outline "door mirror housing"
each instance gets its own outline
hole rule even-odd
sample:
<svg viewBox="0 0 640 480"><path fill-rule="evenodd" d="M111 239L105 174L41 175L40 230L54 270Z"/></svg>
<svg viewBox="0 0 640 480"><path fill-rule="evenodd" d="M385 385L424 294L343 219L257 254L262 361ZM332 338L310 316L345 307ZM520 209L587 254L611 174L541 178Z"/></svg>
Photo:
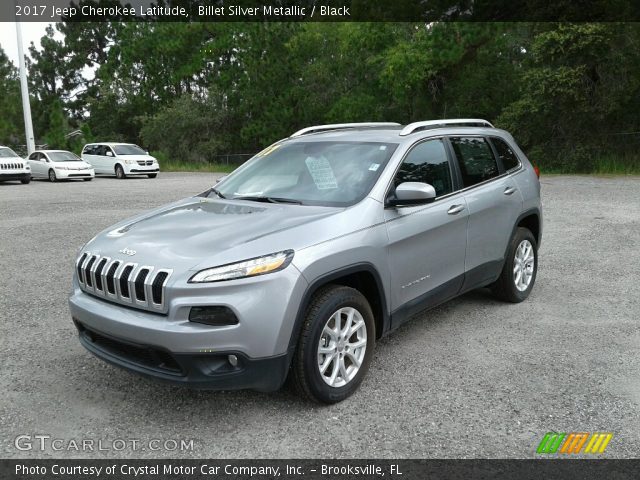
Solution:
<svg viewBox="0 0 640 480"><path fill-rule="evenodd" d="M434 187L430 184L419 182L404 182L396 187L395 191L387 201L387 206L411 206L425 204L433 202L436 197L436 192Z"/></svg>
<svg viewBox="0 0 640 480"><path fill-rule="evenodd" d="M106 154L106 156L112 157L114 156L112 152L111 151L107 151Z"/></svg>

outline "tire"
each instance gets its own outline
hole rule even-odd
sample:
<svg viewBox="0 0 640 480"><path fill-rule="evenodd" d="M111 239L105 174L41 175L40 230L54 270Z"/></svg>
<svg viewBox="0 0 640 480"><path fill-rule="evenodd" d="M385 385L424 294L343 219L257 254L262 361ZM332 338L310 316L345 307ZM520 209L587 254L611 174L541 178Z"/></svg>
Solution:
<svg viewBox="0 0 640 480"><path fill-rule="evenodd" d="M358 291L350 287L329 285L322 288L316 293L307 309L293 361L292 373L294 386L301 395L315 402L329 404L340 402L354 393L362 381L369 367L375 345L375 323L371 308L365 297ZM332 330L345 329L349 326L359 326L348 338L338 331L330 336L325 330L325 326ZM324 346L328 353L324 354L319 352L321 341ZM324 366L324 375L321 371L321 361ZM336 318L341 318L338 325ZM361 345L354 349L353 345ZM360 362L359 368L356 362Z"/></svg>
<svg viewBox="0 0 640 480"><path fill-rule="evenodd" d="M20 180L22 184L28 184L30 183L32 178L30 177L26 178L24 178Z"/></svg>
<svg viewBox="0 0 640 480"><path fill-rule="evenodd" d="M524 301L529 295L535 283L538 266L538 260L537 243L535 238L529 230L525 228L518 227L510 242L504 266L499 278L491 287L492 292L498 298L508 302L517 303ZM526 254L529 247L531 249L530 253ZM523 263L523 256L526 256Z"/></svg>
<svg viewBox="0 0 640 480"><path fill-rule="evenodd" d="M148 178L153 179L157 177L157 173L153 173L155 174L148 174Z"/></svg>
<svg viewBox="0 0 640 480"><path fill-rule="evenodd" d="M115 173L117 178L120 179L125 179L126 177L126 175L122 166L118 164L115 167Z"/></svg>
<svg viewBox="0 0 640 480"><path fill-rule="evenodd" d="M48 173L48 177L51 183L58 181L54 170L52 169L50 169Z"/></svg>
<svg viewBox="0 0 640 480"><path fill-rule="evenodd" d="M85 178L82 180L87 181L91 181L94 179L92 178Z"/></svg>

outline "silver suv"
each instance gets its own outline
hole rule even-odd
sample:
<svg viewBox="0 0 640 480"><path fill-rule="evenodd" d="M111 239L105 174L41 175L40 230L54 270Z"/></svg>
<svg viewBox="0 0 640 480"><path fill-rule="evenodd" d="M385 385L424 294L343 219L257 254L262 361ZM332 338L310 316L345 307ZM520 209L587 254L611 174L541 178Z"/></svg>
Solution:
<svg viewBox="0 0 640 480"><path fill-rule="evenodd" d="M345 399L358 388L370 364L376 341L419 313L470 290L486 286L505 301L520 302L528 297L535 282L542 228L539 175L510 135L481 119L420 121L403 127L393 123L339 124L306 128L270 146L207 191L122 222L98 234L81 249L76 265L69 305L82 344L97 357L148 377L199 388L277 390L288 376L304 395L319 402L332 403Z"/></svg>

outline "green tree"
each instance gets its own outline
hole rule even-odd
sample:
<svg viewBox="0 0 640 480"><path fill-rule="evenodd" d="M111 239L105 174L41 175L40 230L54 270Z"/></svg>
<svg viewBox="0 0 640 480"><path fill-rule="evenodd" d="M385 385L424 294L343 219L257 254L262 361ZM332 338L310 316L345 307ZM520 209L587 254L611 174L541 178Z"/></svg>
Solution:
<svg viewBox="0 0 640 480"><path fill-rule="evenodd" d="M17 70L13 64L6 55L3 49L0 46L0 144L12 144L24 142L24 126L22 112L21 95Z"/></svg>
<svg viewBox="0 0 640 480"><path fill-rule="evenodd" d="M52 102L49 114L49 126L44 137L49 149L67 149L67 142L65 137L69 129L63 109L61 101L56 99Z"/></svg>

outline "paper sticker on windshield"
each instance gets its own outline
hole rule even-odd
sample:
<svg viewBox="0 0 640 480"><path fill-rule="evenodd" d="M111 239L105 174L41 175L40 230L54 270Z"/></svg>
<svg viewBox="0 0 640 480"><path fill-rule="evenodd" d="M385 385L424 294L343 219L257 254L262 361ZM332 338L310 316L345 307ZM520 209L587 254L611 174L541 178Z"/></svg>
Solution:
<svg viewBox="0 0 640 480"><path fill-rule="evenodd" d="M370 171L377 171L380 165L381 164L376 163L372 163L369 168Z"/></svg>
<svg viewBox="0 0 640 480"><path fill-rule="evenodd" d="M336 178L327 159L323 157L307 157L305 162L315 184L319 190L334 189L338 187Z"/></svg>

